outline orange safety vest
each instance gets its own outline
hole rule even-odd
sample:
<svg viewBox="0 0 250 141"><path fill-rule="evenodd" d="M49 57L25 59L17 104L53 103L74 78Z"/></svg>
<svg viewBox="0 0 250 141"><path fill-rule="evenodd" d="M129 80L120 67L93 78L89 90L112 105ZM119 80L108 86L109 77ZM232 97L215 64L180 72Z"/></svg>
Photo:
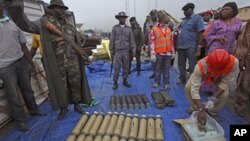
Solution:
<svg viewBox="0 0 250 141"><path fill-rule="evenodd" d="M154 31L156 37L155 46L155 51L157 54L162 53L172 52L172 45L173 47L172 40L172 35L171 31L167 26L164 34L162 30L159 26L156 26L151 29Z"/></svg>
<svg viewBox="0 0 250 141"><path fill-rule="evenodd" d="M236 58L234 56L230 55L230 61L228 63L227 67L225 69L221 70L215 70L211 68L210 69L208 65L207 64L207 58L209 57L206 57L203 59L199 61L198 60L198 65L202 76L205 77L204 80L207 83L215 82L222 77L229 75L233 69L235 64L235 60Z"/></svg>

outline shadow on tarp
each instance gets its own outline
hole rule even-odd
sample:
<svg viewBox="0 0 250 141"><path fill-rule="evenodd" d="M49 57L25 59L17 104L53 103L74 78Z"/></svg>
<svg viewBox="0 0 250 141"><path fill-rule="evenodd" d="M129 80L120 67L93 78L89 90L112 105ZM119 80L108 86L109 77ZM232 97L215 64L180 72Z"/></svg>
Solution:
<svg viewBox="0 0 250 141"><path fill-rule="evenodd" d="M137 76L135 71L130 75L129 80L133 86L132 88L126 88L122 86L122 81L120 78L119 85L119 89L115 91L112 90L112 80L109 76L110 70L110 62L98 61L86 67L87 73L92 94L97 101L102 102L95 107L85 108L85 110L91 113L95 111L104 112L110 111L109 104L109 99L112 94L128 94L145 93L149 99L152 104L148 109L122 110L117 112L122 112L134 114L157 115L161 115L163 119L164 129L164 134L165 140L174 141L183 141L182 133L179 125L175 124L172 120L182 118L188 118L189 116L185 111L189 106L184 91L184 86L176 85L177 78L177 71L171 67L171 73L170 78L171 88L170 93L172 97L176 100L177 105L174 107L168 107L164 109L155 109L152 99L150 95L152 91L157 91L163 89L163 85L157 89L152 89L153 80L150 80L149 77L152 73L150 69L151 67L150 62L144 62L142 65L142 71L140 76ZM28 122L30 129L31 130L25 133L20 132L15 129L11 131L5 136L0 139L2 141L61 141L65 140L80 118L81 116L73 111L73 105L69 106L70 110L65 119L61 120L57 120L58 111L52 111L49 101L47 101L40 106L42 110L48 112L47 116L43 117L31 117ZM237 117L235 113L230 111L228 108L223 108L219 114L219 122L225 130L225 135L227 140L229 140L229 124L245 124L247 123L244 119ZM136 71L134 62L132 70Z"/></svg>

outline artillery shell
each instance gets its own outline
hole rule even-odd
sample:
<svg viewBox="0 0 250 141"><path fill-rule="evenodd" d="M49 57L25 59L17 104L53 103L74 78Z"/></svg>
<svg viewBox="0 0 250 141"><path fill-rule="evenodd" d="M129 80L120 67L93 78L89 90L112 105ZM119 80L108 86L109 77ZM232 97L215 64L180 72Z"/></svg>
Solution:
<svg viewBox="0 0 250 141"><path fill-rule="evenodd" d="M112 115L111 120L106 132L107 135L112 135L114 131L114 129L118 118L117 114L118 116L118 113L114 113L116 114Z"/></svg>
<svg viewBox="0 0 250 141"><path fill-rule="evenodd" d="M122 128L124 123L125 117L124 113L121 113L118 118L117 122L114 129L114 135L120 136L121 132L122 132Z"/></svg>
<svg viewBox="0 0 250 141"><path fill-rule="evenodd" d="M142 141L146 140L147 128L147 120L145 115L142 115L141 120L140 118L139 130L138 137L138 141Z"/></svg>
<svg viewBox="0 0 250 141"><path fill-rule="evenodd" d="M155 140L155 122L153 118L149 118L148 120L147 127L147 140Z"/></svg>
<svg viewBox="0 0 250 141"><path fill-rule="evenodd" d="M97 116L96 119L89 132L90 135L95 136L101 124L103 119L103 115L101 114Z"/></svg>
<svg viewBox="0 0 250 141"><path fill-rule="evenodd" d="M131 126L132 119L131 116L133 115L127 114L127 118L126 116L124 124L121 135L121 139L122 139L126 141L128 139L130 126Z"/></svg>
<svg viewBox="0 0 250 141"><path fill-rule="evenodd" d="M113 113L109 112L108 112L107 116L106 114L101 125L97 133L98 135L102 135L102 137L105 133L107 129L111 119L111 114Z"/></svg>
<svg viewBox="0 0 250 141"><path fill-rule="evenodd" d="M156 141L164 141L163 126L162 127L163 123L162 125L162 120L161 116L157 115L155 121L155 129L156 133L155 131L155 137Z"/></svg>
<svg viewBox="0 0 250 141"><path fill-rule="evenodd" d="M138 130L139 126L138 128L139 124L139 120L138 115L133 115L136 116L132 118L132 121L129 134L129 139L136 139L137 137Z"/></svg>

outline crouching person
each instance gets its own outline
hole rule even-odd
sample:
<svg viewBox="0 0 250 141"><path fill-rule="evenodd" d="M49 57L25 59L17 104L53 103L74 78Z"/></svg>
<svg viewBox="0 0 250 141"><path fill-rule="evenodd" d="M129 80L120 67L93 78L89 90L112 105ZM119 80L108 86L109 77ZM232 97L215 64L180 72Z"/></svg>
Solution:
<svg viewBox="0 0 250 141"><path fill-rule="evenodd" d="M159 20L159 24L153 27L150 33L151 46L152 52L151 50L151 54L156 56L155 69L155 81L153 85L153 88L157 88L160 84L161 73L163 76L163 80L165 89L170 89L170 85L169 81L170 75L169 76L170 71L171 63L173 52L172 35L171 31L168 26L169 19L165 11L159 11L157 12Z"/></svg>
<svg viewBox="0 0 250 141"><path fill-rule="evenodd" d="M187 83L185 89L187 97L191 105L191 107L188 111L190 114L194 111L198 111L198 119L199 123L204 125L206 122L206 110L204 109L207 109L208 114L215 118L216 118L217 114L222 107L224 106L229 94L229 85L235 78L234 74L238 67L239 63L237 58L233 56L228 54L225 50L221 49L217 49L211 53L206 57L200 60L196 66L194 71ZM208 96L208 101L205 106L202 104L201 99L199 92L201 85L202 80L203 81L207 82L205 83L210 83L212 82L216 84L216 88L213 93L209 98Z"/></svg>
<svg viewBox="0 0 250 141"><path fill-rule="evenodd" d="M7 99L9 106L11 116L13 116L16 123L17 127L20 131L28 131L29 129L26 123L28 117L25 113L24 106L21 102L18 95L19 89L26 103L28 108L31 115L37 115L42 116L45 114L39 110L38 106L35 101L34 93L31 87L30 80L29 62L34 66L26 44L26 40L23 33L15 24L15 23L6 16L3 15L3 9L4 5L2 0L0 0L0 45L1 43L0 50L0 79L3 79Z"/></svg>

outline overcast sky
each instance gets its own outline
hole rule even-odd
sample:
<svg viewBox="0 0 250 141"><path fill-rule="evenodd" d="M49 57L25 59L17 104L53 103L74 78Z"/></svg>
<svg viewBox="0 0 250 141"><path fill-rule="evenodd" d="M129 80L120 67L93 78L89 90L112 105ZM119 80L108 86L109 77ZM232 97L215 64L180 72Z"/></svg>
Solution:
<svg viewBox="0 0 250 141"><path fill-rule="evenodd" d="M121 11L127 11L128 16L135 16L139 22L140 25L142 26L145 20L146 15L148 15L149 11L153 9L163 10L163 9L174 16L179 19L183 17L183 13L181 9L186 3L191 2L195 4L195 12L200 12L211 9L216 9L224 5L226 3L231 1L227 0L64 0L65 5L69 6L69 10L74 12L76 19L76 23L84 23L84 28L87 29L91 28L94 29L102 29L105 31L110 31L114 24L117 24L117 20L115 18L116 14ZM250 0L235 0L239 7L250 6ZM43 0L48 2L51 0ZM127 9L126 7L127 4Z"/></svg>

